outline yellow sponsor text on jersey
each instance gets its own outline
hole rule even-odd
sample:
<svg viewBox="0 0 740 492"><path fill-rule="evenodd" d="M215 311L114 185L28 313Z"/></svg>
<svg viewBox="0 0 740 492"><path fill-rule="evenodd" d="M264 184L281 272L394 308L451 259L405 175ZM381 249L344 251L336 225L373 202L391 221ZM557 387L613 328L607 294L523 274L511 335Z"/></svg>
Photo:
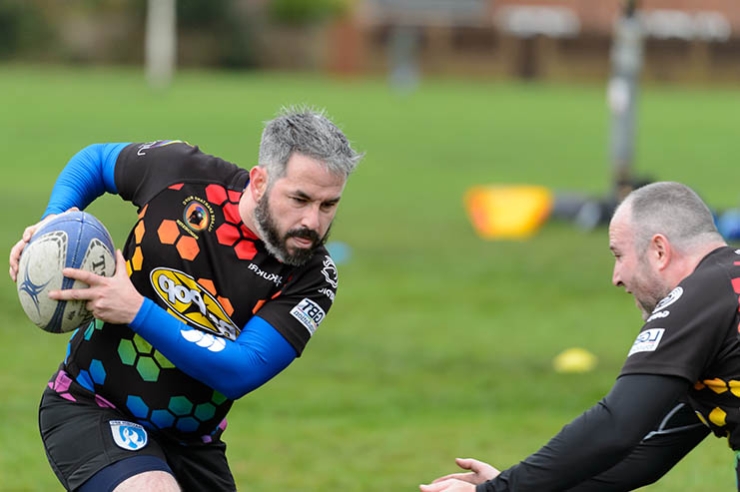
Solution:
<svg viewBox="0 0 740 492"><path fill-rule="evenodd" d="M189 325L233 340L237 337L240 331L229 317L219 302L190 276L183 272L173 269L157 268L150 273L150 280L153 288L172 313Z"/></svg>

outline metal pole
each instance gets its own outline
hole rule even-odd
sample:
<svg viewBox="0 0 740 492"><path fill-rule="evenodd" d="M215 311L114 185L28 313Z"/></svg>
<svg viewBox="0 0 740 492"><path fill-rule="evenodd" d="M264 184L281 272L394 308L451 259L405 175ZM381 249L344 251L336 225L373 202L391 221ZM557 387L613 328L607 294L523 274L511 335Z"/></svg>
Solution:
<svg viewBox="0 0 740 492"><path fill-rule="evenodd" d="M147 79L150 85L157 88L167 87L170 83L174 73L176 58L176 0L148 0L146 24L145 58Z"/></svg>
<svg viewBox="0 0 740 492"><path fill-rule="evenodd" d="M643 61L643 43L641 27L636 14L638 0L625 0L622 15L617 23L611 52L612 74L608 84L607 95L611 116L610 154L612 165L612 181L614 198L619 202L631 191L634 180L633 173L636 109L639 77Z"/></svg>

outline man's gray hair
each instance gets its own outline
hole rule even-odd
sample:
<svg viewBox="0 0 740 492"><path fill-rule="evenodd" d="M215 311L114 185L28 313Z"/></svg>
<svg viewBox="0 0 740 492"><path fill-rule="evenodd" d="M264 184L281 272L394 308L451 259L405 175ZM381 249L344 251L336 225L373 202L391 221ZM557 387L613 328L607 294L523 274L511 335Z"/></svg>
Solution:
<svg viewBox="0 0 740 492"><path fill-rule="evenodd" d="M637 251L644 251L654 234L663 234L676 248L686 251L696 246L713 241L724 241L717 229L712 212L696 192L687 186L680 183L667 181L648 184L631 192L620 206L631 206L630 217L635 233L635 244Z"/></svg>
<svg viewBox="0 0 740 492"><path fill-rule="evenodd" d="M326 115L324 111L304 106L282 108L276 117L266 123L262 135L259 153L259 165L267 169L270 183L285 175L288 160L295 152L320 161L331 173L348 177L364 155L353 150L348 140L342 132Z"/></svg>

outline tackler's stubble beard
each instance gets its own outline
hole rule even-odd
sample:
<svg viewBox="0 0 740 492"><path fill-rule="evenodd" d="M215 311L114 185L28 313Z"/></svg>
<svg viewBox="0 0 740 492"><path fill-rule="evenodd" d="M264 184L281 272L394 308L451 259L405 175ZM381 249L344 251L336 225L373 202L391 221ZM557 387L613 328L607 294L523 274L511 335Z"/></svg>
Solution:
<svg viewBox="0 0 740 492"><path fill-rule="evenodd" d="M316 231L306 228L291 229L281 235L278 225L270 209L268 197L269 193L265 193L258 202L254 210L255 224L268 252L284 263L293 266L302 266L313 256L314 252L319 246L324 244L328 238L331 226L324 237L320 237ZM287 241L290 237L304 238L310 240L312 244L310 248L292 248L292 252L288 250Z"/></svg>

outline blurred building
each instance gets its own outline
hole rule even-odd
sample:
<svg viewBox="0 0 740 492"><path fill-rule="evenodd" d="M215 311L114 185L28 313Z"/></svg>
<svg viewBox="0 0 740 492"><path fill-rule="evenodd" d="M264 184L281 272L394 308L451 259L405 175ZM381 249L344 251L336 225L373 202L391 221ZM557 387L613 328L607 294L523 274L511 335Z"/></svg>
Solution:
<svg viewBox="0 0 740 492"><path fill-rule="evenodd" d="M177 0L177 65L282 70L325 70L335 74L390 76L398 83L414 84L419 77L442 75L469 77L566 80L606 80L611 70L610 56L615 29L626 0L211 0L205 1ZM97 64L139 64L143 62L147 3L154 0L0 0L0 60ZM637 0L644 61L640 77L659 81L740 82L740 0Z"/></svg>
<svg viewBox="0 0 740 492"><path fill-rule="evenodd" d="M334 26L334 40L330 43L329 64L336 71L371 73L393 73L405 64L422 74L568 80L590 78L604 80L610 72L610 51L616 23L624 9L624 1L617 0L360 0L352 16L343 19L341 27ZM733 0L639 0L637 14L643 33L643 78L664 81L740 81L740 1Z"/></svg>

